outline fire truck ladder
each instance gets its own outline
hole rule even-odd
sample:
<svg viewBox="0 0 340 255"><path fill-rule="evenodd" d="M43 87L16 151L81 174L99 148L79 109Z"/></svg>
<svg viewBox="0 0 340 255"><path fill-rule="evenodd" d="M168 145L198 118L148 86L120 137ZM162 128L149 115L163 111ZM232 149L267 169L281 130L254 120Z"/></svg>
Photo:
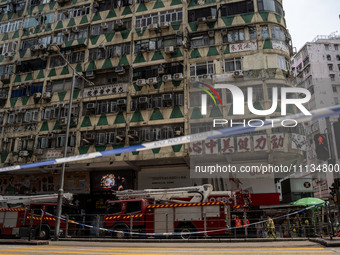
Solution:
<svg viewBox="0 0 340 255"><path fill-rule="evenodd" d="M48 195L43 195L23 196L0 196L0 208L8 208L23 207L28 205L32 203L38 203L42 202L47 203L53 203L57 202L58 194L46 194ZM73 194L69 193L64 193L64 194L63 198L68 201L72 201Z"/></svg>
<svg viewBox="0 0 340 255"><path fill-rule="evenodd" d="M122 200L125 199L142 199L140 198L149 199L153 199L155 202L160 201L187 203L191 203L206 202L209 196L213 189L212 184L205 184L201 186L184 187L182 188L160 189L155 189L135 190L131 190L117 191L114 193L118 199ZM182 198L191 198L191 201L186 201L180 200Z"/></svg>

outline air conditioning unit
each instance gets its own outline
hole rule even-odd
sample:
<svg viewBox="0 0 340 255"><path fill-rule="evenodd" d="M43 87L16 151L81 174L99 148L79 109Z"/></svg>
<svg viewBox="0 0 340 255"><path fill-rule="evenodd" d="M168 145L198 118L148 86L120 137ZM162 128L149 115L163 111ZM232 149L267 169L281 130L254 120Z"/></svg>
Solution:
<svg viewBox="0 0 340 255"><path fill-rule="evenodd" d="M148 45L141 45L140 50L140 52L147 52L149 49Z"/></svg>
<svg viewBox="0 0 340 255"><path fill-rule="evenodd" d="M221 31L222 36L223 35L227 35L228 31L226 28L223 28Z"/></svg>
<svg viewBox="0 0 340 255"><path fill-rule="evenodd" d="M6 137L1 140L5 143L8 143L9 141L10 140Z"/></svg>
<svg viewBox="0 0 340 255"><path fill-rule="evenodd" d="M72 51L70 50L66 50L64 54L67 55L71 55Z"/></svg>
<svg viewBox="0 0 340 255"><path fill-rule="evenodd" d="M124 26L124 22L121 20L117 20L114 25L115 25L115 28L120 28Z"/></svg>
<svg viewBox="0 0 340 255"><path fill-rule="evenodd" d="M70 31L68 29L64 29L62 30L63 34L69 34Z"/></svg>
<svg viewBox="0 0 340 255"><path fill-rule="evenodd" d="M39 44L38 46L40 50L44 50L47 49L47 46L43 44Z"/></svg>
<svg viewBox="0 0 340 255"><path fill-rule="evenodd" d="M117 105L126 105L126 99L118 99L117 101Z"/></svg>
<svg viewBox="0 0 340 255"><path fill-rule="evenodd" d="M167 54L174 53L175 49L174 46L167 46L169 47L165 47L165 53Z"/></svg>
<svg viewBox="0 0 340 255"><path fill-rule="evenodd" d="M158 28L158 24L156 23L154 24L150 24L148 25L148 29L151 31L157 30Z"/></svg>
<svg viewBox="0 0 340 255"><path fill-rule="evenodd" d="M35 136L33 135L29 135L28 134L27 139L32 140L36 139L35 138Z"/></svg>
<svg viewBox="0 0 340 255"><path fill-rule="evenodd" d="M205 23L206 22L206 18L205 17L201 17L197 19L197 22L200 23Z"/></svg>
<svg viewBox="0 0 340 255"><path fill-rule="evenodd" d="M65 106L65 104L63 103L61 103L59 104L58 105L59 108L64 108Z"/></svg>
<svg viewBox="0 0 340 255"><path fill-rule="evenodd" d="M162 78L163 82L170 81L172 80L172 75L170 74L165 74L167 75L163 75Z"/></svg>
<svg viewBox="0 0 340 255"><path fill-rule="evenodd" d="M84 138L85 139L90 141L94 140L95 137L93 133L85 133Z"/></svg>
<svg viewBox="0 0 340 255"><path fill-rule="evenodd" d="M35 155L42 155L43 153L43 149L36 149L34 152Z"/></svg>
<svg viewBox="0 0 340 255"><path fill-rule="evenodd" d="M10 52L9 58L10 57L14 57L16 53L17 52Z"/></svg>
<svg viewBox="0 0 340 255"><path fill-rule="evenodd" d="M175 127L174 130L175 136L179 136L183 134L183 128L181 127Z"/></svg>
<svg viewBox="0 0 340 255"><path fill-rule="evenodd" d="M178 37L182 37L182 32L180 31L176 31L176 36Z"/></svg>
<svg viewBox="0 0 340 255"><path fill-rule="evenodd" d="M37 93L34 93L33 97L36 98L41 98L42 96L43 95L39 92L35 92Z"/></svg>
<svg viewBox="0 0 340 255"><path fill-rule="evenodd" d="M3 55L6 59L7 58L11 56L10 52L5 52L7 53L3 53Z"/></svg>
<svg viewBox="0 0 340 255"><path fill-rule="evenodd" d="M46 92L43 94L43 98L46 99L52 98L51 97L51 92Z"/></svg>
<svg viewBox="0 0 340 255"><path fill-rule="evenodd" d="M148 97L139 97L138 99L138 103L141 104L149 103L148 102Z"/></svg>
<svg viewBox="0 0 340 255"><path fill-rule="evenodd" d="M161 68L158 68L158 74L164 74L165 71L163 67L159 67Z"/></svg>
<svg viewBox="0 0 340 255"><path fill-rule="evenodd" d="M162 100L165 101L171 101L172 99L172 94L163 94L162 96Z"/></svg>
<svg viewBox="0 0 340 255"><path fill-rule="evenodd" d="M137 86L142 86L146 85L146 80L144 79L138 79L136 82Z"/></svg>
<svg viewBox="0 0 340 255"><path fill-rule="evenodd" d="M103 30L107 30L108 28L108 24L107 23L103 23L102 22L101 27Z"/></svg>
<svg viewBox="0 0 340 255"><path fill-rule="evenodd" d="M183 74L184 73L178 73L174 74L174 79L175 81L179 81L184 79Z"/></svg>
<svg viewBox="0 0 340 255"><path fill-rule="evenodd" d="M95 77L95 76L93 71L87 71L86 73L86 77L90 79L96 78Z"/></svg>
<svg viewBox="0 0 340 255"><path fill-rule="evenodd" d="M103 49L105 49L105 45L104 44L100 44L99 43L98 48Z"/></svg>
<svg viewBox="0 0 340 255"><path fill-rule="evenodd" d="M67 117L62 117L64 118L60 118L59 124L63 126L67 124Z"/></svg>
<svg viewBox="0 0 340 255"><path fill-rule="evenodd" d="M153 77L148 79L148 84L151 85L159 83L158 82L158 81L157 77Z"/></svg>
<svg viewBox="0 0 340 255"><path fill-rule="evenodd" d="M95 103L89 103L86 105L86 109L95 109Z"/></svg>
<svg viewBox="0 0 340 255"><path fill-rule="evenodd" d="M25 113L26 111L26 109L24 108L21 108L17 109L17 112L20 113Z"/></svg>
<svg viewBox="0 0 340 255"><path fill-rule="evenodd" d="M216 20L216 16L208 16L207 19L208 22L215 22Z"/></svg>
<svg viewBox="0 0 340 255"><path fill-rule="evenodd" d="M209 74L204 74L206 75L202 75L203 80L204 79L208 79L211 78Z"/></svg>
<svg viewBox="0 0 340 255"><path fill-rule="evenodd" d="M79 31L78 27L72 27L72 32L76 33L80 32Z"/></svg>
<svg viewBox="0 0 340 255"><path fill-rule="evenodd" d="M121 130L123 131L119 131L118 135L116 137L120 142L124 140L126 136L125 134L125 130Z"/></svg>
<svg viewBox="0 0 340 255"><path fill-rule="evenodd" d="M195 76L191 77L190 78L190 82L195 82L199 81L199 77Z"/></svg>
<svg viewBox="0 0 340 255"><path fill-rule="evenodd" d="M215 32L213 30L209 30L208 32L208 36L212 38L213 36L214 38Z"/></svg>
<svg viewBox="0 0 340 255"><path fill-rule="evenodd" d="M243 77L243 72L241 71L234 71L233 76L235 77L233 78L238 78Z"/></svg>
<svg viewBox="0 0 340 255"><path fill-rule="evenodd" d="M169 22L161 22L160 25L161 28L164 29L169 28L170 24Z"/></svg>
<svg viewBox="0 0 340 255"><path fill-rule="evenodd" d="M98 8L99 6L100 5L96 2L94 2L93 5L94 8Z"/></svg>
<svg viewBox="0 0 340 255"><path fill-rule="evenodd" d="M122 67L120 66L115 68L115 72L119 74L124 74L125 73L125 69Z"/></svg>
<svg viewBox="0 0 340 255"><path fill-rule="evenodd" d="M29 154L29 152L25 150L21 151L19 151L19 156L22 157L27 157Z"/></svg>

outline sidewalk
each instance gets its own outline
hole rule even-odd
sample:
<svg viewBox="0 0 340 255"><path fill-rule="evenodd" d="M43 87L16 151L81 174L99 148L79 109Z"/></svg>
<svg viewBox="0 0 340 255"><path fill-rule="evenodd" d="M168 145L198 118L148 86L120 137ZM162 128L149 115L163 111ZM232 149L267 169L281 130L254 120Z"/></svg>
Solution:
<svg viewBox="0 0 340 255"><path fill-rule="evenodd" d="M50 241L42 240L30 240L30 241L26 239L0 239L0 245L3 244L24 245L49 245L50 243Z"/></svg>

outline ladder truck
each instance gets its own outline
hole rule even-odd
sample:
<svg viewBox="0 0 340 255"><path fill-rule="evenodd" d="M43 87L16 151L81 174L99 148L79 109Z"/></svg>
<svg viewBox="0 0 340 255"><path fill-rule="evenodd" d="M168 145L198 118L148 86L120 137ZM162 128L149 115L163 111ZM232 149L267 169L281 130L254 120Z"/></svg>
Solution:
<svg viewBox="0 0 340 255"><path fill-rule="evenodd" d="M26 196L0 196L0 236L21 237L26 237L31 236L34 238L43 239L45 240L50 238L54 231L56 220L57 194L50 194L46 195ZM68 214L73 213L77 213L76 208L68 203L65 203L72 200L72 194L68 193L64 194L63 212L67 211ZM76 226L73 222L68 222L68 233L63 234L71 234L75 232ZM61 230L65 232L66 226L66 222L61 219Z"/></svg>
<svg viewBox="0 0 340 255"><path fill-rule="evenodd" d="M225 234L230 222L229 207L222 202L206 202L213 189L211 184L204 184L206 185L181 188L169 189L149 189L138 191L126 190L128 191L119 191L115 193L117 200L109 201L107 203L108 214L104 217L103 227L112 230L112 235L116 238L121 238L141 236L147 237L151 236L155 237L166 236L175 236L187 239L193 236L208 236Z"/></svg>

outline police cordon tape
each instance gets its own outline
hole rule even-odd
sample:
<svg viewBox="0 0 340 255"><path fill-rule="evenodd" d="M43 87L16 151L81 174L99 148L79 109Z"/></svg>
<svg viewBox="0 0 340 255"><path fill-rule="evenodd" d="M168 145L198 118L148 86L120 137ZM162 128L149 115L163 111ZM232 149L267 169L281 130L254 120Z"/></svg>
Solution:
<svg viewBox="0 0 340 255"><path fill-rule="evenodd" d="M101 228L103 227L98 227L77 222L72 220L68 220L70 222L68 223L72 223L81 226L93 229L98 230L115 233L121 233L125 235L129 235L150 236L179 236L183 235L184 236L201 234L205 234L216 232L232 230L237 229L244 228L244 226L234 227L229 227L221 229L219 229L204 231L187 232L183 233L179 232L159 233L147 233L131 232L111 229ZM294 212L273 218L271 219L274 221L278 219L284 218L288 216L294 215L302 212L307 211L316 207L322 206L324 203L327 207L327 202L323 202L315 205L310 206ZM249 226L256 226L254 225L265 223L269 221L270 220L264 220L258 222L247 224L246 224L248 229ZM52 214L44 213L52 217L58 218L59 217ZM60 217L61 220L66 221L67 219L63 217Z"/></svg>
<svg viewBox="0 0 340 255"><path fill-rule="evenodd" d="M340 115L340 104L332 107L328 107L312 111L311 110L311 115L298 114L262 121L263 125L255 127L253 126L235 126L221 129L183 136L181 136L169 139L152 142L109 150L105 151L73 156L38 162L1 168L0 167L0 172L5 172L42 166L58 164L102 157L131 152L148 150L158 148L183 144L204 140L230 136L235 135L258 131L279 127L280 127L282 121L286 120L290 120L291 124L300 123L336 115Z"/></svg>

